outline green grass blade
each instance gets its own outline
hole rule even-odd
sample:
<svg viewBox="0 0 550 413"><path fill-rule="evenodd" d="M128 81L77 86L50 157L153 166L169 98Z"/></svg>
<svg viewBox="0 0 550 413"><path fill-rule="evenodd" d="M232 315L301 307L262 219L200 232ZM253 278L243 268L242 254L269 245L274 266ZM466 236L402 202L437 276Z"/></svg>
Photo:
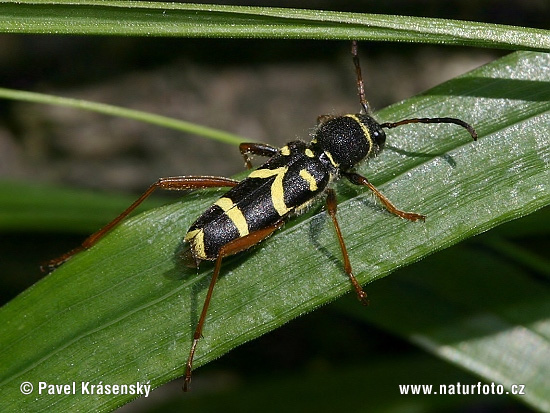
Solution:
<svg viewBox="0 0 550 413"><path fill-rule="evenodd" d="M242 142L242 138L231 133L184 121L164 116L102 103L38 93L4 88L0 88L0 97L2 98L30 102L54 105L86 110L103 114L131 119L197 135L229 144L236 145Z"/></svg>
<svg viewBox="0 0 550 413"><path fill-rule="evenodd" d="M528 214L550 203L549 173L550 153L550 54L517 52L378 113L380 120L387 121L416 116L456 116L474 124L481 138L474 144L463 129L450 125L411 125L388 132L389 149L359 169L401 208L427 214L426 223L409 223L384 212L370 193L342 183L337 187L340 201L338 214L355 272L362 283L370 282L438 250L511 219ZM109 410L130 400L132 396L92 395L22 396L18 388L22 381L60 383L85 381L105 384L149 382L155 387L182 374L187 353L213 267L205 263L198 272L185 268L181 261L182 238L191 222L222 192L206 191L192 194L178 202L140 214L124 223L89 251L80 254L0 310L0 380L2 404L5 410ZM195 360L197 367L258 336L351 290L342 272L340 253L330 221L324 213L311 213L294 220L260 246L225 261ZM530 314L537 318L537 308L530 308Z"/></svg>
<svg viewBox="0 0 550 413"><path fill-rule="evenodd" d="M214 5L205 5L157 2L91 0L75 2L62 0L54 1L25 0L17 2L0 1L0 32L15 33L119 35L160 36L215 37L347 39L445 44L497 48L550 51L550 33L545 30L475 22L415 17L279 8Z"/></svg>

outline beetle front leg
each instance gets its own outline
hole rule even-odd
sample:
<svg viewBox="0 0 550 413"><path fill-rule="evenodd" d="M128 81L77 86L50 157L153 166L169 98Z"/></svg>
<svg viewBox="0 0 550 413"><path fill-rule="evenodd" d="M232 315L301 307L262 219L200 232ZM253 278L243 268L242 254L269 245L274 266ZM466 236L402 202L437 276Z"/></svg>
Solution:
<svg viewBox="0 0 550 413"><path fill-rule="evenodd" d="M358 185L367 186L378 198L386 208L390 212L400 217L411 221L415 221L420 220L424 221L427 216L410 212L406 212L399 209L387 198L373 185L369 182L367 178L355 173L342 173L352 184Z"/></svg>
<svg viewBox="0 0 550 413"><path fill-rule="evenodd" d="M267 144L259 143L242 143L239 145L239 149L244 159L246 168L251 170L252 166L251 161L250 154L260 156L271 157L278 153L279 149L273 146Z"/></svg>

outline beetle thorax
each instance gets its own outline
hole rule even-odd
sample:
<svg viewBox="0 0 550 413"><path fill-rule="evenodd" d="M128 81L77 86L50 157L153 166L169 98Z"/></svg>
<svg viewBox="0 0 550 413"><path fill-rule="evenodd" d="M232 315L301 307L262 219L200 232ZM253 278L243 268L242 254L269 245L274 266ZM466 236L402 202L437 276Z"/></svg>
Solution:
<svg viewBox="0 0 550 413"><path fill-rule="evenodd" d="M329 118L320 124L316 132L312 141L312 145L318 151L325 154L335 168L344 170L348 170L370 156L373 156L383 148L385 140L385 134L379 124L370 116L362 114L349 114L347 115Z"/></svg>

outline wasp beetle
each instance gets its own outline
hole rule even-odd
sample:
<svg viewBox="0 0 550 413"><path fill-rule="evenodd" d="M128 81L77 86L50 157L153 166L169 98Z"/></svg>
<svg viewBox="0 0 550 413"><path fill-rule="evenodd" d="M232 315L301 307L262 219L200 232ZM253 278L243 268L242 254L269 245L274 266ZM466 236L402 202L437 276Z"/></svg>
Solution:
<svg viewBox="0 0 550 413"><path fill-rule="evenodd" d="M256 155L270 158L240 182L229 178L206 176L184 176L161 178L153 184L131 205L110 223L86 239L82 245L45 264L45 268L52 269L60 265L76 253L92 246L131 212L157 189L176 190L201 189L215 187L226 187L231 188L193 223L184 237L184 242L188 244L187 253L193 266L198 266L202 260L215 261L213 273L194 335L185 371L184 391L188 390L191 379L193 357L202 333L214 287L219 274L223 258L245 250L259 243L280 228L287 219L303 210L320 197L326 196L326 209L333 223L343 258L343 267L360 301L367 305L367 296L354 276L342 234L336 217L337 201L331 183L342 177L357 185L368 187L391 213L411 221L424 220L425 216L399 210L363 176L354 172L354 168L361 162L379 153L384 147L386 136L384 130L411 123L453 123L465 128L476 141L477 135L473 127L460 119L444 117L440 118L416 118L387 123L378 123L371 115L365 94L357 50L357 42L353 40L351 50L356 73L358 93L361 106L360 113L340 116L320 116L312 140L308 143L299 140L290 142L281 148L259 143L242 143L239 148L247 167L251 169L250 155Z"/></svg>

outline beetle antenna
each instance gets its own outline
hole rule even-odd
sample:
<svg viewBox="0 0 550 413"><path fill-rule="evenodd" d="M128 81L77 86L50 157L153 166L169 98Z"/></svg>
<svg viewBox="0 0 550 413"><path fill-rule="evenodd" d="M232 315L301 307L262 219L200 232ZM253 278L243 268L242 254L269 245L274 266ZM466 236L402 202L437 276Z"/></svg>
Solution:
<svg viewBox="0 0 550 413"><path fill-rule="evenodd" d="M353 39L351 50L353 61L355 68L357 80L358 95L359 97L360 103L365 114L369 114L369 105L366 99L365 92L364 84L362 76L361 71L360 63L358 55L358 48L357 41Z"/></svg>
<svg viewBox="0 0 550 413"><path fill-rule="evenodd" d="M460 126L464 128L469 132L475 142L478 137L477 133L473 127L467 123L457 118L442 117L440 118L416 118L406 119L396 122L387 122L380 125L383 128L394 128L403 125L413 123L452 123Z"/></svg>

